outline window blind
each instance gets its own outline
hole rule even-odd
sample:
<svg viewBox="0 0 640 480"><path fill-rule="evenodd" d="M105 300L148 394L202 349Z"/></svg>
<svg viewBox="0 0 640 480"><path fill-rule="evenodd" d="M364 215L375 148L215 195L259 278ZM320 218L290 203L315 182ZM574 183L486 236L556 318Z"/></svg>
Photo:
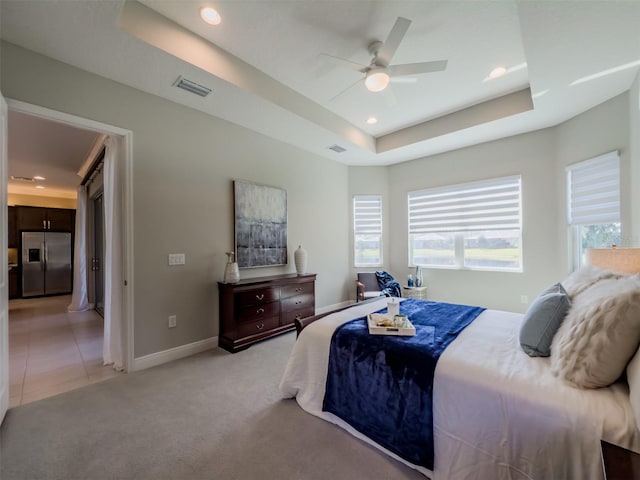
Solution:
<svg viewBox="0 0 640 480"><path fill-rule="evenodd" d="M568 215L568 221L570 225L584 225L620 222L620 164L618 152L614 151L598 157L571 165L567 169Z"/></svg>
<svg viewBox="0 0 640 480"><path fill-rule="evenodd" d="M382 235L382 197L374 195L358 195L354 197L354 235Z"/></svg>
<svg viewBox="0 0 640 480"><path fill-rule="evenodd" d="M452 232L521 229L521 176L513 176L459 185L436 188L408 193L409 234L436 232Z"/></svg>

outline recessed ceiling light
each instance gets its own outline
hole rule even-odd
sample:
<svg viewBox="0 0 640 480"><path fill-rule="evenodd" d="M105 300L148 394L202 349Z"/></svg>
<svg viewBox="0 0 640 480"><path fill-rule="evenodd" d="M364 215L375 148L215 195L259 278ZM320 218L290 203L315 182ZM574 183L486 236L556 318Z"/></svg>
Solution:
<svg viewBox="0 0 640 480"><path fill-rule="evenodd" d="M494 79L498 78L506 74L507 73L507 69L506 68L501 66L494 69L489 73L489 78Z"/></svg>
<svg viewBox="0 0 640 480"><path fill-rule="evenodd" d="M201 8L200 12L201 18L207 23L211 25L217 25L221 23L221 17L219 13L213 7L208 6Z"/></svg>
<svg viewBox="0 0 640 480"><path fill-rule="evenodd" d="M34 176L33 179L36 180L41 181L46 180L46 178L41 176Z"/></svg>
<svg viewBox="0 0 640 480"><path fill-rule="evenodd" d="M39 189L43 189L46 188L42 185L36 185L35 188Z"/></svg>
<svg viewBox="0 0 640 480"><path fill-rule="evenodd" d="M368 124L372 125L377 123L377 118L373 116L371 116L366 120L367 124Z"/></svg>

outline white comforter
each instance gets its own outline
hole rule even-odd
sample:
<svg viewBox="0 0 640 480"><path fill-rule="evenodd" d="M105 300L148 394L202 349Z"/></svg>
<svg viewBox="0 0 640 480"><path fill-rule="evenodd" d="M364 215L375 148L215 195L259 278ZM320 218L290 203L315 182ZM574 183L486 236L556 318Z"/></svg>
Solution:
<svg viewBox="0 0 640 480"><path fill-rule="evenodd" d="M385 298L371 304L359 305L323 318L306 327L296 342L279 388L285 398L295 397L300 406L308 412L338 425L397 459L417 469L434 480L515 480L525 479L548 480L600 480L604 479L600 451L600 439L638 451L640 447L640 434L637 430L626 383L621 382L607 388L592 390L580 390L564 384L551 374L548 358L530 358L519 348L518 335L522 314L486 310L451 343L440 358L435 373L433 406L435 454L433 472L408 463L360 434L339 418L322 410L331 337L335 328L349 320L385 307Z"/></svg>

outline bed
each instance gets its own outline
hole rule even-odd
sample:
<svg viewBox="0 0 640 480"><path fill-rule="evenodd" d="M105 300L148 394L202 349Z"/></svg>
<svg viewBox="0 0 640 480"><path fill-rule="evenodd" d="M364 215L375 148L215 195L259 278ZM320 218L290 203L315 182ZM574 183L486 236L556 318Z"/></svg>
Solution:
<svg viewBox="0 0 640 480"><path fill-rule="evenodd" d="M606 387L586 389L572 387L552 373L552 359L548 357L531 357L522 350L519 340L523 314L488 309L479 314L444 351L438 360L433 379L433 416L434 468L430 469L410 462L364 435L336 415L323 410L331 341L335 331L343 324L385 308L388 300L381 298L304 323L288 362L280 386L283 397L294 398L305 411L337 425L396 459L416 469L433 480L502 479L553 479L600 480L604 478L600 449L601 440L640 452L640 438L627 381L623 378Z"/></svg>

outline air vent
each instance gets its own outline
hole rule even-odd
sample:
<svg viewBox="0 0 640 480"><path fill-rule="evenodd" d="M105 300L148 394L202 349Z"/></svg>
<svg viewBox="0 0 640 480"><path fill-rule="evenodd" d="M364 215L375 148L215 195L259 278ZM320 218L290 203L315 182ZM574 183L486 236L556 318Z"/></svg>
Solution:
<svg viewBox="0 0 640 480"><path fill-rule="evenodd" d="M33 182L34 180L33 178L29 177L17 176L11 175L11 180L21 181L28 182Z"/></svg>
<svg viewBox="0 0 640 480"><path fill-rule="evenodd" d="M336 144L333 145L329 147L327 147L331 150L332 150L337 153L341 153L347 150L343 147Z"/></svg>
<svg viewBox="0 0 640 480"><path fill-rule="evenodd" d="M175 83L173 85L177 87L205 98L213 90L206 87L179 76Z"/></svg>

